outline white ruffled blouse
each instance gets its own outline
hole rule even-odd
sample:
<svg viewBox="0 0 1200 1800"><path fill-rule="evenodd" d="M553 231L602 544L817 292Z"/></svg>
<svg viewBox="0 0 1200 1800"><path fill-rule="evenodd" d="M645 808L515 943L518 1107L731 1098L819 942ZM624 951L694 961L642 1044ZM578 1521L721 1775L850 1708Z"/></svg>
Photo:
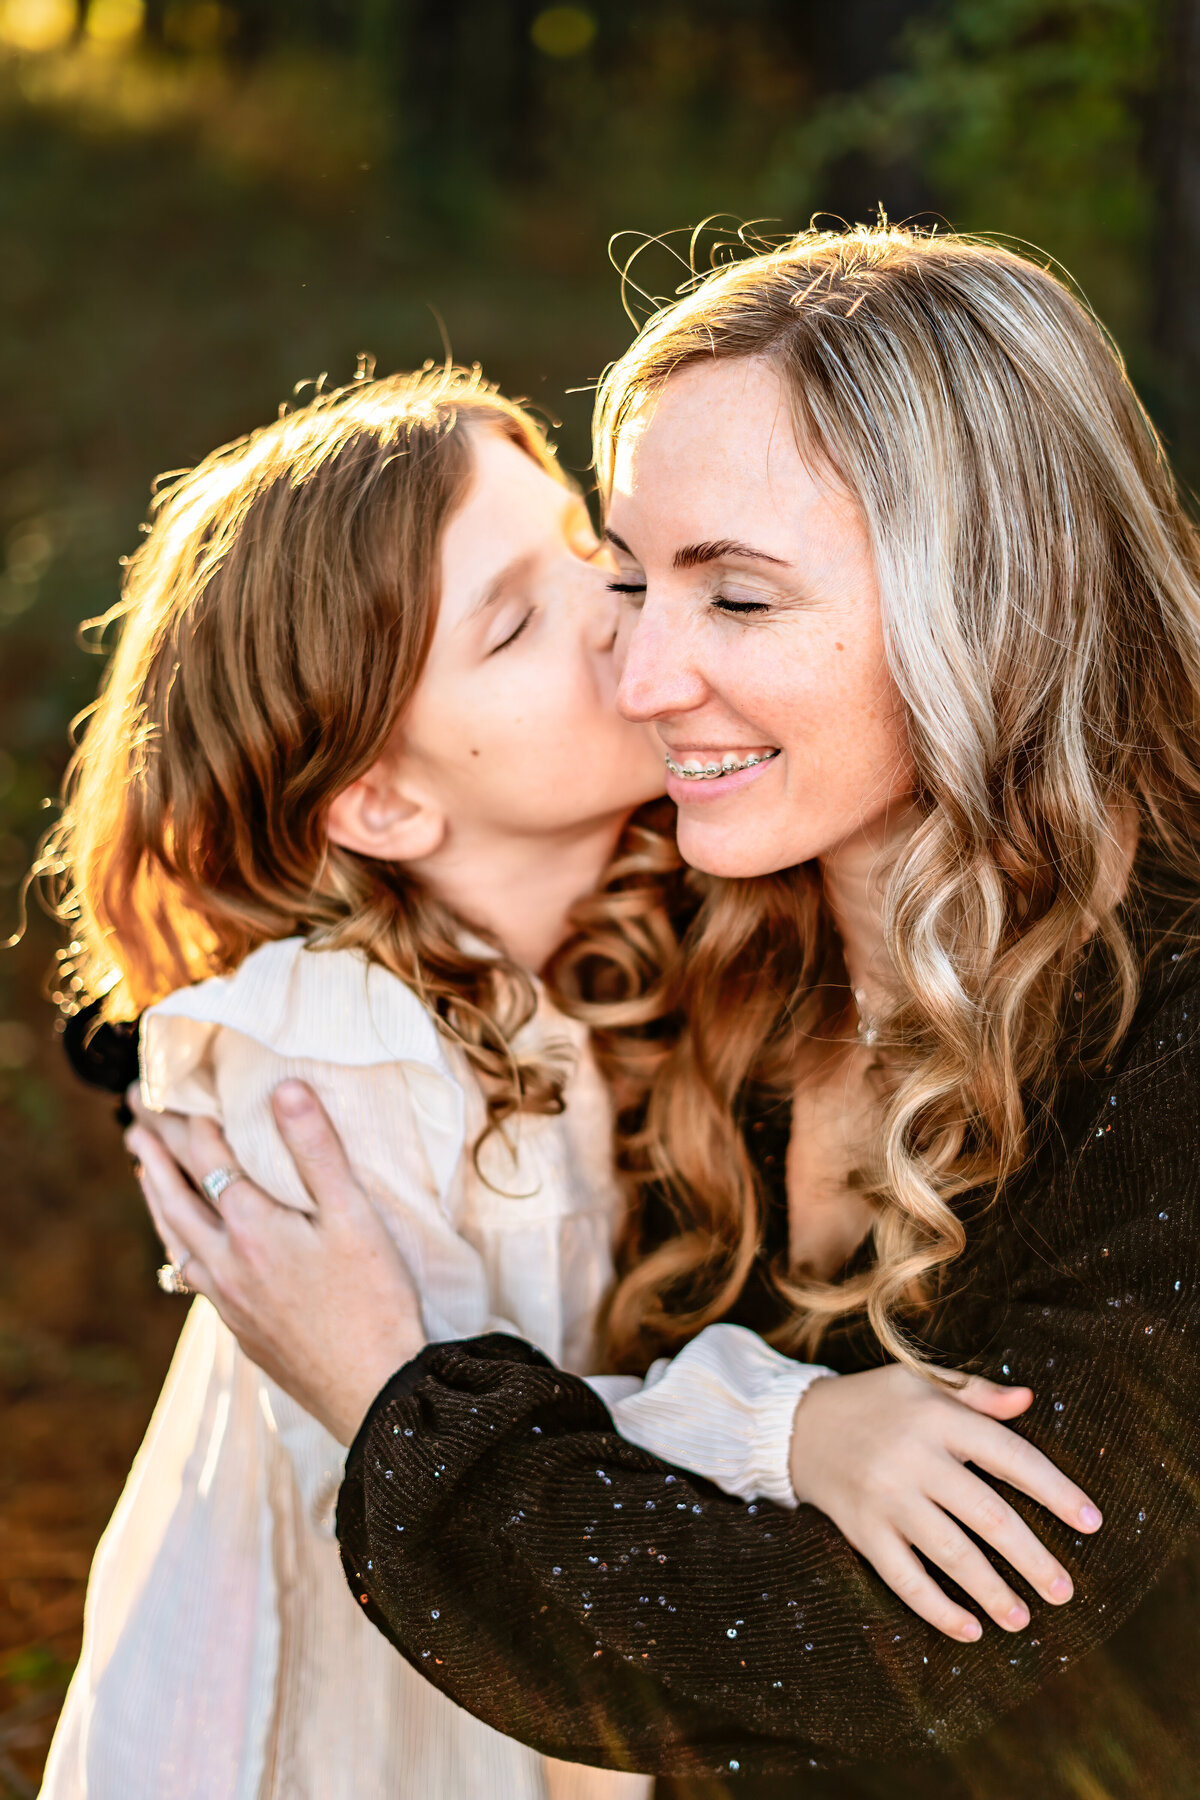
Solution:
<svg viewBox="0 0 1200 1800"><path fill-rule="evenodd" d="M650 1780L556 1762L491 1731L428 1685L358 1613L343 1577L332 1525L344 1448L246 1358L207 1301L194 1301L150 1426L92 1567L82 1653L48 1759L42 1800L367 1800L384 1794L416 1800L646 1800ZM468 1066L409 987L355 951L310 951L298 937L259 948L233 974L178 991L144 1016L141 1045L143 1093L150 1107L218 1118L242 1169L285 1204L311 1210L268 1103L280 1081L298 1077L315 1088L415 1278L430 1340L509 1330L593 1381L624 1437L740 1496L795 1505L787 1466L792 1417L799 1398L820 1370L779 1356L752 1332L714 1325L645 1379L591 1375L596 1311L612 1277L612 1241L620 1200L612 1168L609 1102L581 1027L541 1001L529 1038L569 1054L572 1065L561 1116L521 1115L471 1155L484 1123L483 1097Z"/></svg>

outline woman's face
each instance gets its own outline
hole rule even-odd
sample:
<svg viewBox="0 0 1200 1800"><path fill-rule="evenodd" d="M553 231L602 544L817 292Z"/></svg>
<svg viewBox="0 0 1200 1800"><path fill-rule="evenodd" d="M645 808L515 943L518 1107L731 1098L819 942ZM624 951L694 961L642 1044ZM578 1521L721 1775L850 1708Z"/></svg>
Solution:
<svg viewBox="0 0 1200 1800"><path fill-rule="evenodd" d="M619 605L607 586L614 576L611 558L598 544L584 504L496 430L480 430L474 438L474 476L466 498L449 521L442 540L440 609L428 661L401 730L405 768L443 811L452 834L542 836L585 827L630 811L664 791L663 757L650 728L625 721L616 711L614 645Z"/></svg>
<svg viewBox="0 0 1200 1800"><path fill-rule="evenodd" d="M771 366L754 358L691 365L672 377L620 433L607 523L626 606L620 645L623 670L617 702L628 720L654 723L667 758L669 794L679 805L679 844L688 863L723 877L751 877L831 855L879 826L911 793L911 773L901 701L885 660L878 588L866 525L854 500L830 473L810 467L800 456L785 389Z"/></svg>

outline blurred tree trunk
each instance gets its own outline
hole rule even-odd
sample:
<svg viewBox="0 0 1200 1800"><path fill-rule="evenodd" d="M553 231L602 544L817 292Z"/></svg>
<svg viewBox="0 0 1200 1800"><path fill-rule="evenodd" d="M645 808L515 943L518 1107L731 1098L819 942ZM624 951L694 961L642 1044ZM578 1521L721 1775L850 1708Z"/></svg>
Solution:
<svg viewBox="0 0 1200 1800"><path fill-rule="evenodd" d="M1164 39L1163 102L1158 131L1158 174L1161 204L1155 339L1162 366L1166 431L1181 475L1195 489L1200 488L1200 0L1171 0Z"/></svg>
<svg viewBox="0 0 1200 1800"><path fill-rule="evenodd" d="M144 12L143 33L146 42L157 48L161 48L164 40L164 24L166 9L166 0L145 0Z"/></svg>

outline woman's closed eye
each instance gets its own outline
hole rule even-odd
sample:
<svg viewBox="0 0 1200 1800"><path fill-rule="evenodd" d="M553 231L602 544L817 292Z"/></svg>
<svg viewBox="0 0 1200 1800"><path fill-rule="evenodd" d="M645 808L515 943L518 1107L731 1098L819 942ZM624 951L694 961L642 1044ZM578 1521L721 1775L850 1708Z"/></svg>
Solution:
<svg viewBox="0 0 1200 1800"><path fill-rule="evenodd" d="M735 598L719 594L708 597L708 604L715 610L728 617L738 618L761 615L771 610L769 602ZM614 580L607 584L609 592L625 596L645 596L646 583L632 580Z"/></svg>
<svg viewBox="0 0 1200 1800"><path fill-rule="evenodd" d="M716 610L728 616L739 617L764 614L770 611L769 603L762 601L741 600L717 594L710 597L710 605Z"/></svg>

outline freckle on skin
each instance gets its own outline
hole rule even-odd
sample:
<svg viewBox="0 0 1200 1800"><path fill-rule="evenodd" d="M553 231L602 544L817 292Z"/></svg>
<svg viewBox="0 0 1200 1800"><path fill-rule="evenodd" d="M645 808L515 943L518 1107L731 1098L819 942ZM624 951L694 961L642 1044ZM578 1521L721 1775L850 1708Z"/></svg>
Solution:
<svg viewBox="0 0 1200 1800"><path fill-rule="evenodd" d="M844 649L844 644L840 642L835 642L835 648L838 652L842 652Z"/></svg>
<svg viewBox="0 0 1200 1800"><path fill-rule="evenodd" d="M479 749L475 748L470 749L470 754L474 757L478 757L480 753Z"/></svg>

